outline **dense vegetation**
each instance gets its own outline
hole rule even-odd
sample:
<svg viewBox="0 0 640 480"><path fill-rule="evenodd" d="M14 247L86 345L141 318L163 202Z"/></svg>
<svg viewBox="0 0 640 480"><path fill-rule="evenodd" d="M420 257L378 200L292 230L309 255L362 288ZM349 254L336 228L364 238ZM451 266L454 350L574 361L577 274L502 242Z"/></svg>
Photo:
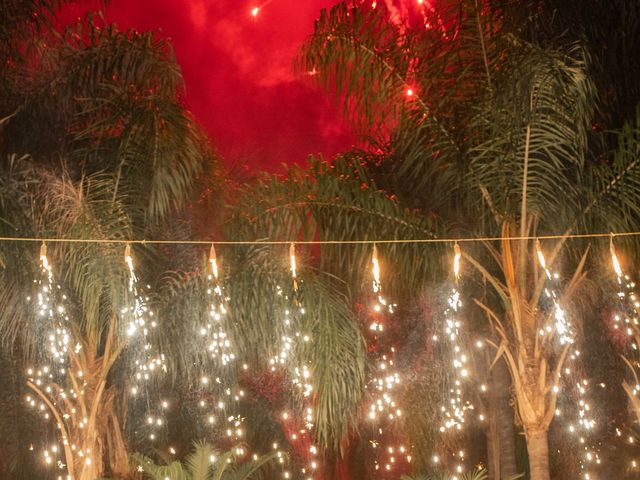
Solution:
<svg viewBox="0 0 640 480"><path fill-rule="evenodd" d="M590 405L597 423L589 446L603 461L593 469L605 478L633 478L634 429L640 414L632 387L638 360L630 342L615 334L611 318L621 309L607 239L566 238L571 234L637 231L640 219L640 60L632 54L640 45L640 13L634 1L616 0L614 6L595 1L439 2L417 14L394 15L383 5L341 3L321 13L313 34L301 48L295 69L332 93L363 140L362 147L328 161L312 158L280 175L234 180L214 154L184 104L182 79L168 42L153 33L122 31L91 13L60 34L52 25L62 2L1 0L0 42L0 235L5 237L186 240L203 237L238 241L367 240L504 237L500 242L461 243L463 271L459 282L468 343L482 339L485 348L470 351L473 379L464 390L486 421L472 421L462 433L440 433L441 405L453 382L448 351L432 339L441 332L446 300L454 281L451 271L452 244L378 244L384 295L398 306L385 322L385 337L372 337L371 244L297 245L298 276L292 284L287 245L220 246L221 274L213 278L203 246L133 244L136 271L160 324L152 339L167 357L167 374L153 383L157 399L168 399L166 421L150 443L143 406L131 399L131 346L123 332L131 293L123 245L114 242L48 244L56 279L69 297L70 331L82 348L70 357L73 371L83 371L84 395L72 405L91 412L82 426L69 419L66 432L83 451L98 452L91 464L71 455L74 478L133 477L139 465L152 477L191 478L275 478L281 468L272 444L287 452L286 464L294 476L318 458L317 478L430 478L452 468L461 448L468 465L485 464L491 479L506 479L523 471L533 480L576 477L585 466L585 446L567 432L569 420L555 414L580 403L582 379L589 379ZM26 369L44 362L42 329L28 301L38 277L37 243L0 242L0 374L6 387L0 413L1 470L11 479L51 475L38 452L56 441L56 428L26 407ZM410 446L412 459L385 477L374 469L380 455L369 440L379 436L367 415L377 363L392 347L402 380L396 394L402 417L386 424L379 441ZM196 334L211 313L211 290L224 285L225 326L237 359L230 365L216 363ZM231 404L242 425L242 447L201 407L234 396L226 391L243 391ZM550 284L536 251L545 252L546 268L557 273L556 294L572 325L570 333L546 329L555 311L544 295ZM291 308L296 327L313 341L295 343L285 365L270 364L288 330L282 319ZM625 268L633 275L639 246L634 236L614 239ZM310 370L311 396L302 396L292 382L301 364ZM237 447L257 453L257 461L236 461ZM303 416L312 407L313 421L290 422ZM560 237L536 243L545 234ZM56 388L75 378L71 372Z"/></svg>

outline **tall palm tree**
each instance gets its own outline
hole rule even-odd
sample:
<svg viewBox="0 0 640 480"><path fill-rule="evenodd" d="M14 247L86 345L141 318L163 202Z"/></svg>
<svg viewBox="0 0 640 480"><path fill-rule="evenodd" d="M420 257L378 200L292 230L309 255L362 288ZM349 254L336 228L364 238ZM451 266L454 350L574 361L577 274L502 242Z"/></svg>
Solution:
<svg viewBox="0 0 640 480"><path fill-rule="evenodd" d="M268 448L275 442L295 453L289 456L294 465L307 459L309 448L303 441L299 430L305 428L303 423L294 428L309 406L293 382L296 367L307 365L311 373L314 437L310 443L318 445L321 455L339 452L354 425L361 399L364 380L364 346L343 283L328 275L304 266L304 253L300 251L297 300L306 313L293 319L294 331L309 336L310 342L295 341L286 365L274 370L269 360L279 351L281 338L289 334L283 322L286 310L293 310L291 284L287 248L248 247L221 250L225 291L229 293L229 321L225 327L236 355L236 361L228 368L216 370L216 375L225 386L239 385L254 396L237 407L247 419L244 426L248 443L257 450ZM207 318L207 278L201 271L184 271L173 274L165 284L162 294L169 299L162 313L163 318L173 318L163 350L178 361L180 371L194 384L201 379L192 365L200 365L206 370L211 362L206 351L183 347L171 339L177 338L190 339ZM256 238L243 222L231 219L227 233L236 239ZM269 404L256 415L253 411L261 402ZM239 214L242 218L252 213L241 207ZM267 383L263 392L260 388L260 382ZM288 412L287 420L283 420L282 412Z"/></svg>
<svg viewBox="0 0 640 480"><path fill-rule="evenodd" d="M577 45L555 48L529 43L518 37L519 26L502 25L501 18L481 2L456 2L455 15L446 10L427 13L417 29L397 21L381 7L337 5L331 12L322 12L314 33L302 51L299 68L343 99L348 113L365 131L374 126L374 144L382 153L365 154L353 171L368 170L378 183L408 206L420 206L425 214L439 219L451 231L483 236L498 235L507 238L498 246L485 242L464 252L468 263L494 289L488 302L477 296L476 302L496 327L497 354L507 362L514 388L517 410L527 438L532 479L549 479L546 433L555 412L556 386L570 346L553 347L552 336L539 339L537 333L549 322L539 304L545 281L542 268L535 262L535 243L529 239L545 233L628 230L637 227L638 173L637 144L638 125L633 118L617 137L589 130L595 104L595 90L588 73L588 55ZM578 256L564 238L547 247L547 268L559 264L561 256L565 272L573 270L560 297L564 306L580 302L579 289L585 278L585 255ZM343 225L348 215L332 209L334 225ZM305 206L323 201L318 192Z"/></svg>
<svg viewBox="0 0 640 480"><path fill-rule="evenodd" d="M182 79L168 42L151 34L119 30L115 25L103 23L99 15L90 15L58 34L43 21L29 38L17 34L33 18L28 14L22 23L18 14L6 18L1 31L18 42L19 48L3 52L12 68L2 80L8 85L0 105L13 109L0 114L4 118L0 151L3 173L0 187L2 230L4 236L111 239L127 239L161 235L163 228L191 196L200 175L213 165L210 150L182 102ZM70 353L68 375L48 385L33 381L28 384L38 399L46 405L67 442L82 452L93 452L91 461L68 448L64 449L66 468L74 478L93 479L107 472L125 473L129 470L124 425L126 406L124 355L127 350L122 309L130 299L122 247L108 243L50 245L49 253L56 279L69 297L72 335L81 348ZM3 307L0 313L0 329L4 346L20 350L29 362L39 359L41 332L31 310L24 305L25 292L29 292L37 275L37 246L28 244L4 243L0 248L3 269L0 273ZM140 274L156 263L152 248L134 249ZM34 2L35 13L44 16L58 6L58 2ZM61 400L62 391L82 388L85 394Z"/></svg>

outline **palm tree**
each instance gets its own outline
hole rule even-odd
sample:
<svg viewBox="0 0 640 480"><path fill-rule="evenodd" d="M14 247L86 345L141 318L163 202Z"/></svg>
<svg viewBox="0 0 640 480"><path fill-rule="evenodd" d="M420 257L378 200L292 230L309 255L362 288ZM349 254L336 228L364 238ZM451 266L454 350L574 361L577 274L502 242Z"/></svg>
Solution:
<svg viewBox="0 0 640 480"><path fill-rule="evenodd" d="M488 478L486 470L481 469L477 469L472 472L465 474L459 477L457 476L454 478L458 478L461 480L485 480ZM435 475L419 475L417 476L403 476L400 480L448 480L453 477L449 475L433 476ZM507 480L516 480L522 477L522 475L515 475L504 478Z"/></svg>
<svg viewBox="0 0 640 480"><path fill-rule="evenodd" d="M308 460L309 448L299 431L305 425L296 423L304 414L305 400L292 383L297 365L308 365L311 373L314 435L310 443L318 445L321 454L326 451L328 456L339 451L353 426L361 400L364 380L364 345L342 283L331 277L301 264L298 274L297 300L307 313L294 319L296 331L306 333L312 341L296 343L290 354L290 362L275 371L269 361L278 350L280 339L287 334L282 320L285 310L291 309L292 283L287 261L287 249L260 247L224 250L221 268L225 289L229 294L230 321L225 326L237 357L233 366L215 371L222 384L228 386L238 385L256 397L237 406L244 416L247 441L255 448L270 446L274 441L294 452L289 459L295 464ZM166 327L172 332L166 336L167 342L163 350L178 361L178 370L195 384L201 377L192 365L208 365L210 361L202 350L185 348L170 340L178 338L190 339L206 319L207 281L201 270L175 272L166 283L162 293L168 300L161 316L176 319ZM232 238L254 238L253 233L238 224L228 227ZM266 393L259 390L261 380L267 383ZM261 403L266 403L268 408L254 411ZM284 421L282 412L291 412ZM243 364L247 365L247 370L238 367Z"/></svg>
<svg viewBox="0 0 640 480"><path fill-rule="evenodd" d="M154 480L164 480L168 477L172 480L245 480L253 478L262 478L261 473L265 466L279 459L276 453L266 454L238 464L243 447L239 445L225 452L218 452L210 445L205 442L194 441L192 450L186 457L184 461L172 461L164 465L157 465L153 460L146 456L138 453L132 455L132 459L135 465L141 468L145 475Z"/></svg>
<svg viewBox="0 0 640 480"><path fill-rule="evenodd" d="M2 232L6 236L113 239L142 238L172 231L164 227L189 198L197 184L198 176L214 164L201 134L182 103L182 80L169 43L149 33L123 32L93 15L72 25L60 36L44 21L32 29L33 37L20 37L17 32L32 20L15 15L0 30L19 43L20 48L4 51L14 69L2 79L8 85L0 105L17 109L2 112L3 124L1 150L3 174L0 187ZM130 300L122 247L109 243L49 245L49 254L56 280L69 297L70 332L81 348L70 352L68 375L48 384L31 381L28 385L53 417L66 441L82 452L93 452L91 461L65 447L65 467L74 478L93 479L108 471L123 474L128 471L127 436L123 430L127 396L124 384L127 373L123 352L127 352L127 340L123 333L122 307ZM43 342L31 311L24 306L24 298L38 276L34 263L24 259L37 258L36 245L3 243L0 253L3 267L0 273L3 306L0 317L3 345L24 355L27 361L43 360L38 351ZM152 248L134 249L140 274L158 267ZM44 17L57 6L56 2L34 2L33 8ZM69 389L85 393L76 397L57 398Z"/></svg>
<svg viewBox="0 0 640 480"><path fill-rule="evenodd" d="M336 6L330 13L322 11L314 34L302 50L299 68L343 99L348 113L366 131L373 126L373 143L381 153L359 155L353 172L367 171L382 186L408 206L419 206L427 218L438 218L452 232L506 238L497 246L484 241L479 248L465 249L465 259L491 287L488 300L477 295L476 302L496 329L497 356L507 362L514 389L517 409L527 439L532 480L549 478L547 432L554 415L558 384L570 345L554 346L554 334L540 338L537 334L549 321L539 301L546 282L543 268L535 261L536 245L531 239L545 233L567 234L588 231L634 230L638 219L637 146L638 125L633 118L613 141L610 135L589 130L595 104L594 87L587 73L589 59L579 46L569 45L561 49L532 44L518 38L518 28L500 23L501 17L479 2L456 3L458 15L435 11L417 30L391 20L384 8ZM585 277L586 254L574 255L576 245L567 245L565 236L547 249L546 268L557 266L563 253L564 270L574 269L559 297L563 306L578 306ZM345 225L348 215L334 208L332 222L337 227ZM327 198L316 188L313 201L302 202L306 208Z"/></svg>
<svg viewBox="0 0 640 480"><path fill-rule="evenodd" d="M416 476L403 476L400 480L448 480L452 478L450 475L442 475L438 476L430 475L418 475ZM478 469L473 472L460 476L461 480L487 480L487 471Z"/></svg>

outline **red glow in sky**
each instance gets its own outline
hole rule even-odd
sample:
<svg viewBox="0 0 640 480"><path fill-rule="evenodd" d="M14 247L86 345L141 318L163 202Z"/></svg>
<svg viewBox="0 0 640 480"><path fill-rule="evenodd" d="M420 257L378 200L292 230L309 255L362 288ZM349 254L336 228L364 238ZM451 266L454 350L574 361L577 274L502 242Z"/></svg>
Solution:
<svg viewBox="0 0 640 480"><path fill-rule="evenodd" d="M348 148L353 140L337 108L333 107L327 95L293 75L291 65L298 47L313 30L313 23L321 8L331 6L336 2L329 0L272 0L267 3L244 0L111 0L104 8L107 19L114 21L124 28L143 30L158 30L171 39L185 78L189 107L208 133L214 145L228 165L245 163L253 169L277 170L281 163L304 162L308 154L322 153L327 157ZM257 7L258 15L252 15L252 9Z"/></svg>

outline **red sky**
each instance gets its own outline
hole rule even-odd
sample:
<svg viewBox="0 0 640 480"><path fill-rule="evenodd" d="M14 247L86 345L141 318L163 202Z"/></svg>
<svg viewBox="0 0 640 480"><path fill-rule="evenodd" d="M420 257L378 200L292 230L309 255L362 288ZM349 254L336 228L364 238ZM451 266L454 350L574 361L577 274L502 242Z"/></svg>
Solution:
<svg viewBox="0 0 640 480"><path fill-rule="evenodd" d="M105 8L106 17L123 27L141 30L159 30L171 39L185 78L189 106L210 136L213 143L228 165L246 163L253 169L277 170L280 164L304 161L309 153L321 153L330 156L349 147L353 140L338 111L323 93L293 75L291 66L296 50L313 29L313 23L322 7L329 7L336 2L329 0L273 0L262 8L255 18L251 15L252 6L261 5L250 0L111 0Z"/></svg>

